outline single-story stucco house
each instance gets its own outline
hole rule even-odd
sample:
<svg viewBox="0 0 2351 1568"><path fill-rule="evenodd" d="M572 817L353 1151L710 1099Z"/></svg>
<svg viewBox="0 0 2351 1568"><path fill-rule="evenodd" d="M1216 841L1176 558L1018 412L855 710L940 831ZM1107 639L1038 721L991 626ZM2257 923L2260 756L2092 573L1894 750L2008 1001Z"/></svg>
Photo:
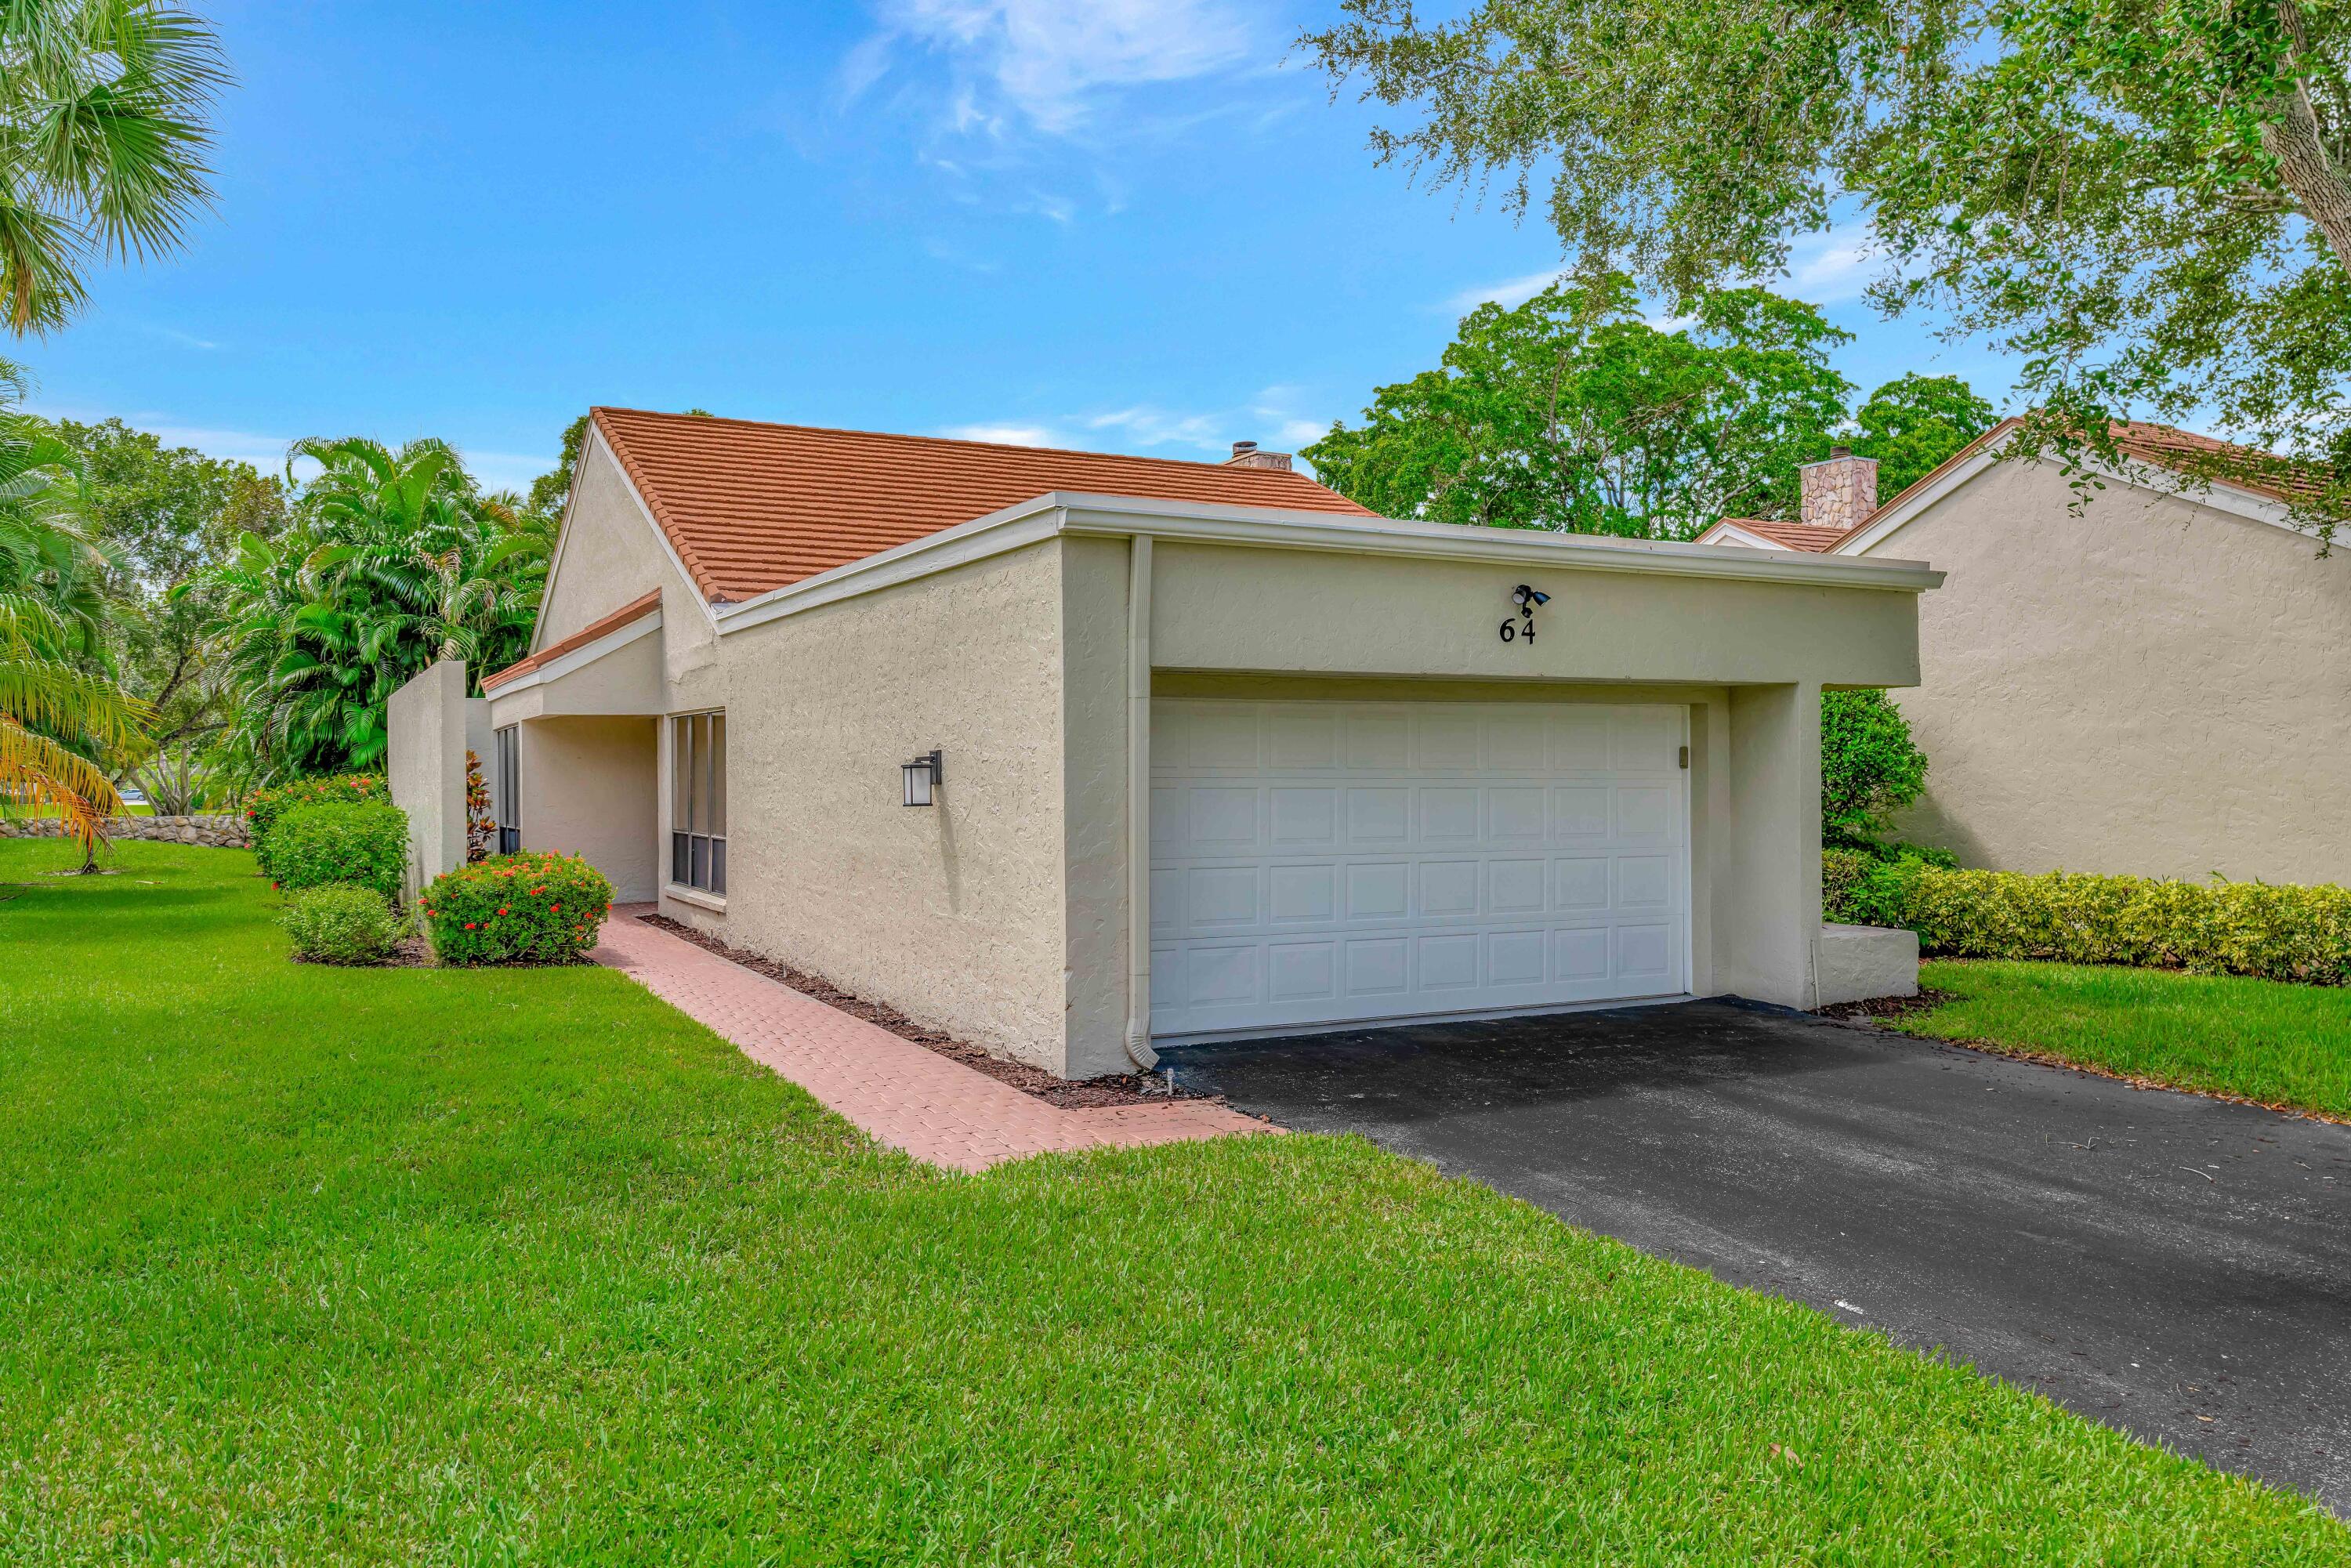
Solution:
<svg viewBox="0 0 2351 1568"><path fill-rule="evenodd" d="M506 842L586 854L620 895L883 1001L980 1046L1071 1078L1132 1071L1155 1041L1727 993L1797 1007L1915 985L1915 940L1821 926L1817 716L1822 688L1915 683L1918 596L1940 579L1924 565L1384 520L1243 443L1229 464L1190 463L599 408L592 412L531 653L465 702L463 670L436 665L394 702L392 767L426 875L462 857L462 750L486 747Z"/></svg>
<svg viewBox="0 0 2351 1568"><path fill-rule="evenodd" d="M2287 493L2181 476L2211 439L2155 424L2117 427L2125 465L2093 471L2101 487L2078 492L2055 458L2004 456L2020 422L2008 419L1889 501L1876 503L1876 464L1844 454L1803 470L1802 516L1792 523L1727 518L1698 536L1704 544L1843 559L1931 558L1950 580L1921 605L1922 685L1896 696L1930 764L1925 798L1896 825L1903 837L1949 848L1968 866L2039 873L2054 869L2294 883L2351 883L2351 561L2297 526Z"/></svg>

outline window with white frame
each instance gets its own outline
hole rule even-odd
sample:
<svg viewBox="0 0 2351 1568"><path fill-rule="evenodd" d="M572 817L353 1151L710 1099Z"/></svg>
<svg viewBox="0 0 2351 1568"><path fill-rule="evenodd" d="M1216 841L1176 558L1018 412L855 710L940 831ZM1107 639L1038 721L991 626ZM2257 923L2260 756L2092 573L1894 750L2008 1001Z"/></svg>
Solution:
<svg viewBox="0 0 2351 1568"><path fill-rule="evenodd" d="M672 720L672 830L670 882L723 896L726 892L726 722L723 710L674 716Z"/></svg>
<svg viewBox="0 0 2351 1568"><path fill-rule="evenodd" d="M496 853L509 854L520 851L518 727L509 726L495 730L492 788L492 810L496 825Z"/></svg>

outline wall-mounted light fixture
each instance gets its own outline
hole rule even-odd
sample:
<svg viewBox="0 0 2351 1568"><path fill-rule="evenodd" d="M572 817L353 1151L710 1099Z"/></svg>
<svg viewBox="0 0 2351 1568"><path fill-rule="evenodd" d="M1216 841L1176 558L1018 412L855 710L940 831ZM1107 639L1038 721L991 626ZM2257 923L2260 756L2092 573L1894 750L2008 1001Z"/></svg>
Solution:
<svg viewBox="0 0 2351 1568"><path fill-rule="evenodd" d="M928 807L934 805L935 791L943 782L943 749L935 748L902 765L903 787L903 805L906 807Z"/></svg>

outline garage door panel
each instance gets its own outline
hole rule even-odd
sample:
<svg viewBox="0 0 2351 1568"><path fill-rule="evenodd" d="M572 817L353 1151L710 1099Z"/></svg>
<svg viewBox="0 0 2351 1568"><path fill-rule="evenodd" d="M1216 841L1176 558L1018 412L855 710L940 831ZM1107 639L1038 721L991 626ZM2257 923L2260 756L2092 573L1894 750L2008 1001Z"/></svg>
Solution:
<svg viewBox="0 0 2351 1568"><path fill-rule="evenodd" d="M1186 699L1155 704L1153 898L1155 1032L1177 1034L1677 993L1687 986L1687 788L1675 754L1686 735L1686 709L1555 705L1238 703ZM1666 771L1620 768L1664 760Z"/></svg>
<svg viewBox="0 0 2351 1568"><path fill-rule="evenodd" d="M1287 705L1271 713L1268 726L1270 766L1280 770L1329 770L1338 767L1338 715L1299 705Z"/></svg>
<svg viewBox="0 0 2351 1568"><path fill-rule="evenodd" d="M1272 923L1329 922L1334 918L1337 907L1336 885L1339 868L1335 862L1300 864L1276 864L1269 868L1268 914Z"/></svg>

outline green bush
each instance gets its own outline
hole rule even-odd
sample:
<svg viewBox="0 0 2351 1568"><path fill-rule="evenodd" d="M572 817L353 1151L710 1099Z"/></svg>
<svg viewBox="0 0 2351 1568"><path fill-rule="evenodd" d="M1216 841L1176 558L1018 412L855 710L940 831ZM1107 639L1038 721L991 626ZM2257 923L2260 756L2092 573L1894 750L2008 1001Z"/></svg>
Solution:
<svg viewBox="0 0 2351 1568"><path fill-rule="evenodd" d="M1918 932L1923 952L1953 956L2184 969L2327 985L2351 984L2351 888L2233 883L2199 883L2137 877L2054 873L2037 874L1950 870L1904 858L1883 862L1864 873L1844 897L1848 917L1868 924L1905 926Z"/></svg>
<svg viewBox="0 0 2351 1568"><path fill-rule="evenodd" d="M1924 789L1928 760L1914 743L1906 718L1883 690L1865 690L1823 692L1822 699L1822 800L1823 843L1842 847L1873 849L1890 824L1891 813L1913 803Z"/></svg>
<svg viewBox="0 0 2351 1568"><path fill-rule="evenodd" d="M277 877L268 843L269 832L286 813L299 807L324 804L390 803L388 781L384 775L360 773L300 779L255 791L247 797L244 813L257 862L264 874Z"/></svg>
<svg viewBox="0 0 2351 1568"><path fill-rule="evenodd" d="M313 962L345 965L377 965L390 956L405 933L405 925L381 896L371 888L350 885L330 885L306 889L291 895L280 921L292 939L295 956Z"/></svg>
<svg viewBox="0 0 2351 1568"><path fill-rule="evenodd" d="M614 890L603 875L580 857L527 852L465 865L437 877L419 902L436 953L444 963L456 965L575 963L593 946L599 926L610 909Z"/></svg>
<svg viewBox="0 0 2351 1568"><path fill-rule="evenodd" d="M386 804L327 804L299 806L279 816L269 834L272 884L289 891L340 884L369 887L386 901L397 900L402 891L408 848L408 823L404 812Z"/></svg>

